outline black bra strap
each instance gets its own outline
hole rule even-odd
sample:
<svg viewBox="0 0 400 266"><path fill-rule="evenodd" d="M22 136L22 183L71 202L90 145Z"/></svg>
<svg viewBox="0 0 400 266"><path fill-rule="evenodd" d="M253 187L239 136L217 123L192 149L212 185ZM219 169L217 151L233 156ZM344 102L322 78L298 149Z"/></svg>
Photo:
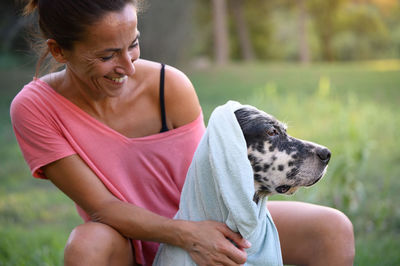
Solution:
<svg viewBox="0 0 400 266"><path fill-rule="evenodd" d="M165 65L163 64L161 64L160 83L160 96L159 94L160 100L161 117L162 123L162 127L160 131L160 132L164 132L168 131L168 129L166 121L165 102L164 101L164 90L165 72Z"/></svg>

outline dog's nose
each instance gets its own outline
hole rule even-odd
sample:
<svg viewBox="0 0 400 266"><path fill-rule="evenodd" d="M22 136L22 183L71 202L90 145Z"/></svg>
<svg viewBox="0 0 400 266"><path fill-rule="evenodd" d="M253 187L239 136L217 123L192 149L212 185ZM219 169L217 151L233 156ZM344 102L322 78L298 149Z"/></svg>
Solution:
<svg viewBox="0 0 400 266"><path fill-rule="evenodd" d="M331 157L331 153L329 149L325 148L320 148L322 149L318 149L317 154L320 159L322 162L327 164L329 161Z"/></svg>

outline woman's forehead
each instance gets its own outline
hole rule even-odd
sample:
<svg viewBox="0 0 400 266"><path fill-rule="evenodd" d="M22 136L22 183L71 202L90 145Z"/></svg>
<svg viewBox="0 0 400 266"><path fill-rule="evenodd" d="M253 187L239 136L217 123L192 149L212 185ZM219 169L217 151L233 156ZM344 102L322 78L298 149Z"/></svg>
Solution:
<svg viewBox="0 0 400 266"><path fill-rule="evenodd" d="M129 4L127 4L123 10L119 12L110 12L107 14L97 23L94 26L118 27L124 24L133 24L131 23L137 24L137 16L136 9L133 5Z"/></svg>
<svg viewBox="0 0 400 266"><path fill-rule="evenodd" d="M131 5L127 5L122 12L111 12L103 18L93 25L89 27L87 33L83 42L85 45L89 45L94 49L109 48L108 46L113 45L111 46L120 45L126 42L132 42L136 37L138 33L137 28L137 22L136 9Z"/></svg>

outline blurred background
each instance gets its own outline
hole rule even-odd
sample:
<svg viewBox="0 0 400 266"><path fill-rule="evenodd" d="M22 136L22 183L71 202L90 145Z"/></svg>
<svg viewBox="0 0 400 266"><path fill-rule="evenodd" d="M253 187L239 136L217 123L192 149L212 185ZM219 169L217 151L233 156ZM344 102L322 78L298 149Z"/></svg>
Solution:
<svg viewBox="0 0 400 266"><path fill-rule="evenodd" d="M356 239L356 265L400 265L400 109L400 2L395 0L217 0L148 0L143 3L139 17L139 26L142 58L163 62L177 67L187 74L196 88L207 121L213 109L231 99L256 106L288 123L290 135L320 143L330 148L333 154L327 175L313 187L301 190L291 197L271 197L270 200L297 200L330 206L343 211L353 221ZM32 18L21 17L21 6L10 0L1 0L0 5L0 207L0 265L62 265L63 248L71 230L81 222L71 201L47 181L32 178L15 140L9 117L9 106L14 96L34 76L37 57L30 49L28 29L34 24Z"/></svg>

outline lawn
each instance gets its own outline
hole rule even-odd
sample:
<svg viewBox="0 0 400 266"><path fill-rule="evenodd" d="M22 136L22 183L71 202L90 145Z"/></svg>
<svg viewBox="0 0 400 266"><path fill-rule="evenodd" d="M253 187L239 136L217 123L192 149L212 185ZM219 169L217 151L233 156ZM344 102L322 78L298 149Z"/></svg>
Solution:
<svg viewBox="0 0 400 266"><path fill-rule="evenodd" d="M327 175L313 187L299 190L293 197L272 197L271 200L297 200L335 207L347 214L353 222L356 236L356 265L400 265L400 210L398 206L400 186L400 98L400 61L378 61L374 62L321 64L307 66L279 63L257 64L235 64L225 67L211 67L203 70L183 69L191 79L198 93L206 120L215 107L231 99L256 106L286 122L289 127L288 131L291 135L323 144L332 150L332 158ZM14 138L10 125L8 111L10 101L24 83L31 79L33 71L20 69L4 70L0 70L0 77L3 82L0 94L0 201L0 265L61 265L63 247L71 229L81 222L71 201L46 181L31 178Z"/></svg>

